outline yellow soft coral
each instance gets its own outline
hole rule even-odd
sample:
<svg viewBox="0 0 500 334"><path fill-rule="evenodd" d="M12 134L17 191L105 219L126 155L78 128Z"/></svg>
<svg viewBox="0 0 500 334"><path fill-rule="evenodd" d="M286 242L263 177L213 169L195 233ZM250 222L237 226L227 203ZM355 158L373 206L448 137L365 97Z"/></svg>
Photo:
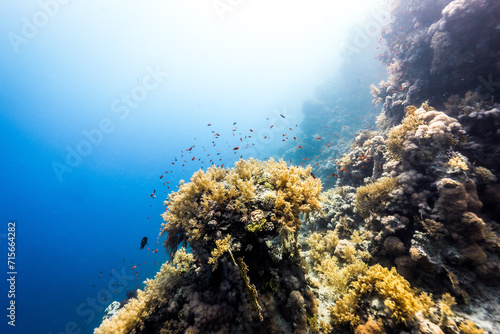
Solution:
<svg viewBox="0 0 500 334"><path fill-rule="evenodd" d="M463 321L459 326L460 334L484 334L485 332L481 329L477 327L474 323L468 320Z"/></svg>
<svg viewBox="0 0 500 334"><path fill-rule="evenodd" d="M164 263L159 271L155 276L154 280L148 279L144 291L138 289L138 296L129 300L127 304L116 314L110 318L104 320L100 326L94 330L94 334L124 334L143 325L143 319L158 307L166 304L168 300L168 296L175 290L181 281L183 274L191 269L193 264L193 255L185 252L185 248L181 248L176 254L172 265L168 263Z"/></svg>
<svg viewBox="0 0 500 334"><path fill-rule="evenodd" d="M393 319L399 322L406 323L414 318L419 311L427 315L433 303L429 295L422 293L420 294L410 286L409 282L399 275L394 268L389 270L377 264L368 269L363 275L359 276L357 280L352 283L349 291L330 308L331 317L335 325L349 324L355 328L359 323L360 319L357 313L361 306L359 302L369 295L376 294L383 299L384 304L389 310Z"/></svg>
<svg viewBox="0 0 500 334"><path fill-rule="evenodd" d="M224 169L217 167L211 167L205 172L200 170L194 174L189 183L181 183L178 191L171 194L165 202L167 210L162 216L165 221L161 234L167 233L167 238L164 244L171 254L175 253L178 245L189 243L195 253L201 247L209 247L205 251L211 252L215 244L217 219L206 217L227 217L240 215L242 219L234 220L228 219L224 222L226 230L238 230L232 235L241 235L241 230L261 231L265 228L268 233L280 234L283 253L296 253L298 232L301 226L300 214L308 215L321 210L319 199L321 188L321 181L311 176L311 169L287 165L282 159L278 163L272 159L266 162L251 159L236 161L234 169ZM268 209L266 214L268 219L258 221L263 226L257 230L253 228L255 222L248 223L249 212L255 212L255 209ZM261 197L256 200L257 192ZM248 230L246 223L251 225ZM211 229L207 225L212 224Z"/></svg>
<svg viewBox="0 0 500 334"><path fill-rule="evenodd" d="M365 186L358 187L356 192L355 207L359 213L363 218L367 218L371 213L375 212L381 208L385 203L389 197L390 193L395 190L398 185L397 179L390 177L383 177L372 183L370 183Z"/></svg>
<svg viewBox="0 0 500 334"><path fill-rule="evenodd" d="M422 120L415 114L416 107L412 106L408 106L406 109L406 117L402 121L400 125L395 126L389 131L388 136L386 143L388 152L392 159L401 160L401 153L408 133L412 131L416 131L420 125L424 124Z"/></svg>
<svg viewBox="0 0 500 334"><path fill-rule="evenodd" d="M217 247L212 250L211 256L208 261L208 263L213 265L213 271L215 271L218 265L218 261L219 259L224 253L229 251L231 235L227 235L224 239L220 240L216 240L216 246Z"/></svg>

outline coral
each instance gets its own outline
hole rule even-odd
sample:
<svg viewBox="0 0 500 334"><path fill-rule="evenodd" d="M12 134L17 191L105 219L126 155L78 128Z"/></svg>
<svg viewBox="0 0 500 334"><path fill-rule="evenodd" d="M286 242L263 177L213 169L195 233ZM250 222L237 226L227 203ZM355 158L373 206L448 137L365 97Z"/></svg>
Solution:
<svg viewBox="0 0 500 334"><path fill-rule="evenodd" d="M474 168L474 173L476 177L478 185L479 184L485 184L493 182L495 179L495 177L491 171L486 168L481 166L478 166Z"/></svg>
<svg viewBox="0 0 500 334"><path fill-rule="evenodd" d="M399 160L401 159L401 155L408 132L415 132L418 128L423 122L415 113L416 109L413 105L406 108L406 116L402 121L400 125L395 126L388 132L386 143L388 152L393 159Z"/></svg>
<svg viewBox="0 0 500 334"><path fill-rule="evenodd" d="M454 298L449 294L445 293L442 297L441 301L439 302L440 316L440 321L439 326L442 328L448 327L449 325L450 318L454 316L454 315L451 309L456 303Z"/></svg>
<svg viewBox="0 0 500 334"><path fill-rule="evenodd" d="M433 303L429 295L424 293L419 293L411 287L409 283L403 277L398 274L394 268L389 270L377 264L368 269L365 274L359 276L357 280L352 283L349 291L330 308L331 318L336 325L349 324L353 327L359 325L360 319L358 313L360 309L360 301L368 296L374 293L380 297L389 311L393 319L401 323L406 323L415 318L418 313L428 314Z"/></svg>
<svg viewBox="0 0 500 334"><path fill-rule="evenodd" d="M94 330L94 334L127 333L138 327L144 326L144 318L158 307L165 304L169 301L168 297L170 292L175 290L179 285L185 273L192 269L193 259L193 255L186 253L183 247L177 252L172 264L164 263L159 271L155 276L154 280L148 279L144 291L138 289L138 294L137 298L133 298L111 318L105 319L99 327Z"/></svg>
<svg viewBox="0 0 500 334"><path fill-rule="evenodd" d="M314 265L321 262L325 257L329 253L333 253L339 241L338 235L333 231L329 230L323 235L317 232L312 233L307 239L307 242L310 248L310 252L309 255L312 260Z"/></svg>
<svg viewBox="0 0 500 334"><path fill-rule="evenodd" d="M445 166L453 169L457 168L462 170L463 171L467 171L469 168L467 164L467 161L465 157L461 155L455 155L454 157L450 158L450 159L445 165Z"/></svg>
<svg viewBox="0 0 500 334"><path fill-rule="evenodd" d="M403 255L395 258L394 260L397 270L398 273L407 279L411 279L413 275L413 273L415 269L416 264L411 258L409 255Z"/></svg>
<svg viewBox="0 0 500 334"><path fill-rule="evenodd" d="M425 230L430 237L434 239L440 239L444 237L443 226L443 224L432 219L428 219L428 218L424 219L420 218L418 220Z"/></svg>
<svg viewBox="0 0 500 334"><path fill-rule="evenodd" d="M355 206L357 210L362 217L367 218L371 214L380 210L388 199L391 192L397 187L398 183L397 179L389 177L384 177L374 182L358 188L356 194Z"/></svg>
<svg viewBox="0 0 500 334"><path fill-rule="evenodd" d="M477 327L474 323L468 320L464 320L459 326L460 334L484 334L485 332L481 329Z"/></svg>
<svg viewBox="0 0 500 334"><path fill-rule="evenodd" d="M438 188L440 195L436 206L439 210L440 216L444 221L453 222L459 220L466 211L478 212L481 208L483 204L479 201L475 185L473 181L469 179L466 182L462 183L449 178L444 178L439 181Z"/></svg>
<svg viewBox="0 0 500 334"><path fill-rule="evenodd" d="M220 240L216 240L216 248L212 249L211 256L208 261L209 264L213 264L213 270L216 270L218 263L219 258L226 252L230 251L230 246L229 241L230 243L231 236L228 234L224 239Z"/></svg>
<svg viewBox="0 0 500 334"><path fill-rule="evenodd" d="M472 244L460 250L461 256L462 261L464 261L464 263L469 264L473 266L477 266L485 262L487 255L478 244Z"/></svg>
<svg viewBox="0 0 500 334"><path fill-rule="evenodd" d="M237 259L237 264L239 268L245 285L245 289L247 293L248 298L250 301L254 309L257 313L260 320L263 321L262 312L261 314L262 309L258 302L258 293L254 285L250 283L248 275L247 276L248 269L242 257Z"/></svg>
<svg viewBox="0 0 500 334"><path fill-rule="evenodd" d="M399 238L392 236L388 236L385 240L383 244L385 249L391 254L393 255L397 255L401 254L405 252L405 248L403 243Z"/></svg>
<svg viewBox="0 0 500 334"><path fill-rule="evenodd" d="M200 171L196 172L189 183L181 183L178 191L169 195L165 203L167 210L162 216L166 222L163 226L162 234L167 232L166 247L172 255L179 244L189 243L196 257L205 262L215 246L215 240L220 238L213 231L222 231L233 236L233 244L242 244L241 235L245 236L249 233L259 233L265 237L272 238L281 235L281 245L284 253L296 253L296 237L301 226L300 213L307 215L320 210L319 195L321 188L321 182L310 175L310 170L297 167L288 167L284 161L276 162L272 159L265 163L251 159L247 161L241 160L235 163L235 168L230 170L212 166L206 172ZM265 188L265 184L271 185L272 190Z"/></svg>

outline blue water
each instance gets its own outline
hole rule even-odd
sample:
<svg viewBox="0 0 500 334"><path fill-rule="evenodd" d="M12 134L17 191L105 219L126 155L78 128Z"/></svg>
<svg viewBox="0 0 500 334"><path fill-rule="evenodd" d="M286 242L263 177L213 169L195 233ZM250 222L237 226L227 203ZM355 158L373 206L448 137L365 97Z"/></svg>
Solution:
<svg viewBox="0 0 500 334"><path fill-rule="evenodd" d="M297 148L292 136L305 142L311 134L311 128L304 128L303 102L312 98L331 108L351 107L358 113L338 115L343 119L334 129L348 142L356 130L374 125L375 110L371 106L368 85L380 81L382 71L373 56L378 52L372 44L347 62L340 52L353 27L361 27L373 3L359 2L341 11L329 2L319 2L307 10L280 0L273 5L245 2L222 15L209 2L204 3L154 2L143 5L130 1L84 2L56 0L30 1L0 4L0 151L2 164L0 172L1 201L0 206L1 304L0 333L90 333L100 323L104 309L111 301L124 299L127 291L139 287L146 278L152 278L167 257L160 241L156 246L165 196L183 179L188 180L194 171L207 168L213 163L230 167L238 158L302 158L282 151ZM7 228L10 221L16 222L15 297L8 299ZM8 302L15 300L15 327L8 324ZM150 239L145 249L138 249L144 235Z"/></svg>

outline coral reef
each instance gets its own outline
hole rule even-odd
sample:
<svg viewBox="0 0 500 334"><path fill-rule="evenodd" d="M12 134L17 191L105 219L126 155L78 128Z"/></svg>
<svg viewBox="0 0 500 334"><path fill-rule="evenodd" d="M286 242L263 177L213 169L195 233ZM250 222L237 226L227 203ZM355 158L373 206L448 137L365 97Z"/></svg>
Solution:
<svg viewBox="0 0 500 334"><path fill-rule="evenodd" d="M265 163L251 159L236 161L234 169L211 168L206 171L196 172L188 183L181 182L179 190L171 194L165 202L163 232L168 234L164 245L171 255L170 262L164 264L154 280L147 280L145 291L139 291L137 298L129 301L119 312L103 322L94 333L258 333L307 333L317 330L317 300L311 292L305 277L306 267L299 251L298 234L303 219L307 220L307 215L320 212L321 181L310 175L310 168L288 167L283 161L277 162L271 159ZM184 248L176 249L180 245L188 245L193 253L186 253Z"/></svg>
<svg viewBox="0 0 500 334"><path fill-rule="evenodd" d="M393 20L385 27L383 36L388 48L380 58L387 66L389 77L371 88L375 103L382 103L382 112L377 118L378 129L359 130L349 144L340 140L349 130L340 124L351 116L348 112L354 103L335 103L322 94L318 100L304 103L303 150L287 147L291 160L300 165L315 155L314 171L332 186L320 196L321 182L307 169L288 165L283 161L239 160L232 169L214 167L195 173L188 183L181 182L178 190L167 198L161 234L166 234L165 246L171 259L137 296L101 324L95 333L385 333L499 333L500 299L500 168L500 103L497 91L500 74L500 2L489 0L452 0L423 1L401 0L392 7ZM189 246L193 254L188 253L178 246Z"/></svg>

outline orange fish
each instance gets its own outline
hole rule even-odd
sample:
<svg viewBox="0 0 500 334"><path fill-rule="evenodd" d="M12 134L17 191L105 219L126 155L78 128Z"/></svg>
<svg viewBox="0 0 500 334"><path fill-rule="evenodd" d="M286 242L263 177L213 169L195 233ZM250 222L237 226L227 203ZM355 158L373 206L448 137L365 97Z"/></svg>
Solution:
<svg viewBox="0 0 500 334"><path fill-rule="evenodd" d="M303 147L302 146L298 146L298 149L302 149Z"/></svg>
<svg viewBox="0 0 500 334"><path fill-rule="evenodd" d="M318 138L318 140L322 138L320 137L316 137L317 140Z"/></svg>

